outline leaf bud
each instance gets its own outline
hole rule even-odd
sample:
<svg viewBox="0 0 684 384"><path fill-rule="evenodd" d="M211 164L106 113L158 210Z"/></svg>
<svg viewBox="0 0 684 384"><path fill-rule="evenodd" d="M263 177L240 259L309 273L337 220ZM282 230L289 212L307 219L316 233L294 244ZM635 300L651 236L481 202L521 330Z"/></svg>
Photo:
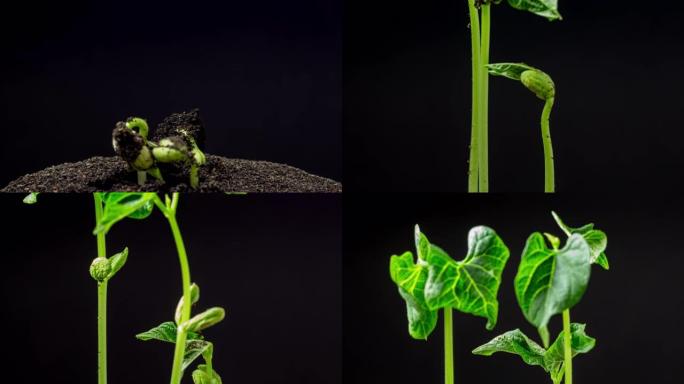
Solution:
<svg viewBox="0 0 684 384"><path fill-rule="evenodd" d="M90 266L90 274L92 278L99 282L101 282L107 279L111 271L111 265L108 259L104 257L98 257L93 260Z"/></svg>
<svg viewBox="0 0 684 384"><path fill-rule="evenodd" d="M545 100L555 97L555 84L549 75L539 70L533 69L524 71L520 76L521 82L540 99Z"/></svg>
<svg viewBox="0 0 684 384"><path fill-rule="evenodd" d="M194 332L198 332L202 330L212 326L218 323L224 319L225 315L225 310L220 307L213 307L195 316L183 324L188 331Z"/></svg>
<svg viewBox="0 0 684 384"><path fill-rule="evenodd" d="M190 287L191 305L195 304L199 299L200 291L198 285L193 282ZM174 318L176 323L177 324L181 323L180 322L184 300L182 295L176 307L175 316Z"/></svg>

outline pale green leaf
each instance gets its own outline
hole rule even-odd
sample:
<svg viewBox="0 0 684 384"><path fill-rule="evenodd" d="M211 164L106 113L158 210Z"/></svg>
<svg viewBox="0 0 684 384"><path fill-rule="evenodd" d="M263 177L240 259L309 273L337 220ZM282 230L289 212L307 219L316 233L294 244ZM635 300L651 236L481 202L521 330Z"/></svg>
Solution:
<svg viewBox="0 0 684 384"><path fill-rule="evenodd" d="M447 307L451 307L463 312L486 318L487 322L486 328L491 329L496 325L498 314L498 304L497 295L501 280L501 275L509 255L508 249L492 228L479 226L471 229L468 235L468 253L462 261L456 261L451 258L440 248L432 244L427 258L428 276L424 291L426 303L431 310L435 310Z"/></svg>
<svg viewBox="0 0 684 384"><path fill-rule="evenodd" d="M576 233L582 235L587 242L591 250L591 262L598 264L608 271L609 265L605 251L607 247L607 235L601 230L594 229L594 224L590 223L577 228L567 226L557 214L552 211L552 216L561 229L569 236Z"/></svg>
<svg viewBox="0 0 684 384"><path fill-rule="evenodd" d="M113 277L123 266L126 263L128 255L128 249L126 246L123 251L116 254L110 257L109 261L111 269L107 277L108 280Z"/></svg>
<svg viewBox="0 0 684 384"><path fill-rule="evenodd" d="M562 20L562 17L558 10L558 0L507 0L510 6L517 9L527 11L546 18L551 21L556 20Z"/></svg>
<svg viewBox="0 0 684 384"><path fill-rule="evenodd" d="M154 340L162 341L172 343L176 343L177 333L177 327L174 322L168 321L170 322L165 322L145 332L136 335L136 338L143 341ZM200 339L203 337L199 334L194 332L187 332L187 339L190 340Z"/></svg>
<svg viewBox="0 0 684 384"><path fill-rule="evenodd" d="M39 193L35 192L32 192L25 196L23 200L23 203L28 204L33 204L37 203L37 198Z"/></svg>
<svg viewBox="0 0 684 384"><path fill-rule="evenodd" d="M517 300L527 320L538 328L545 329L549 320L552 316L572 307L579 302L587 286L590 275L590 256L591 252L587 243L581 235L575 233L569 237L565 246L559 250L549 249L546 244L544 238L540 233L536 232L528 238L514 283ZM546 339L543 345L547 345Z"/></svg>
<svg viewBox="0 0 684 384"><path fill-rule="evenodd" d="M513 80L520 81L522 73L529 70L538 70L524 63L493 63L488 65L487 64L488 71L491 75L498 76L506 77Z"/></svg>
<svg viewBox="0 0 684 384"><path fill-rule="evenodd" d="M414 258L412 252L406 252L400 256L392 256L390 262L390 275L392 280L397 286L400 294L406 303L409 334L416 339L427 339L436 326L437 320L437 312L429 309L425 303L424 292L425 283L427 279L427 269L423 261L418 258L418 264L414 263Z"/></svg>
<svg viewBox="0 0 684 384"><path fill-rule="evenodd" d="M181 369L184 370L195 360L205 352L209 348L211 348L211 343L207 341L199 339L186 340L186 346L183 360Z"/></svg>
<svg viewBox="0 0 684 384"><path fill-rule="evenodd" d="M497 352L504 352L519 355L527 365L534 365L543 366L544 362L544 355L546 350L528 337L518 329L507 332L494 338L487 343L475 349L472 353L479 355L489 356Z"/></svg>

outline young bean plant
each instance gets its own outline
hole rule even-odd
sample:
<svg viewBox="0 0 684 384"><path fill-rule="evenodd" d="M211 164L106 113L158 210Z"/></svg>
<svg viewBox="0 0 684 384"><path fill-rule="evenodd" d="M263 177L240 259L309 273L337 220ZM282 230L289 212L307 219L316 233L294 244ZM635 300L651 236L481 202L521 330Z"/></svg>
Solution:
<svg viewBox="0 0 684 384"><path fill-rule="evenodd" d="M198 148L197 141L190 129L178 128L170 136L162 138L156 142L148 140L149 126L143 118L132 117L123 122L117 123L112 135L112 142L115 152L128 163L130 167L136 171L139 185L145 185L147 173L160 181L164 181L158 164L175 164L183 166L189 169L189 183L192 188L197 188L199 184L199 167L206 163L206 158L203 152Z"/></svg>
<svg viewBox="0 0 684 384"><path fill-rule="evenodd" d="M538 69L529 66L523 63L499 63L488 65L489 71L492 75L501 76L521 82L527 88L534 93L537 97L545 102L541 117L541 131L543 147L545 176L544 180L544 190L547 194L555 192L555 179L553 150L550 131L549 121L556 94L554 82L549 75Z"/></svg>
<svg viewBox="0 0 684 384"><path fill-rule="evenodd" d="M570 323L570 309L579 303L588 285L592 264L598 264L605 269L610 268L605 253L607 237L603 231L595 229L593 223L576 228L566 226L558 215L552 212L554 219L567 237L565 245L560 249L561 239L550 234L535 232L528 238L514 282L515 293L520 307L526 319L537 328L543 346L536 343L518 329L504 333L474 350L474 354L489 356L497 352L505 352L519 355L526 364L541 366L550 376L554 384L560 383L564 378L566 384L572 384L572 360L575 355L589 352L595 346L595 339L585 334L585 324ZM550 346L547 326L552 316L562 314L563 331Z"/></svg>
<svg viewBox="0 0 684 384"><path fill-rule="evenodd" d="M175 347L170 384L179 384L186 368L201 355L206 363L197 366L192 375L195 384L221 384L221 378L212 366L213 344L203 338L200 332L223 320L225 313L223 308L213 307L191 318L191 306L199 300L199 286L190 283L190 270L186 250L176 218L179 196L176 192L170 198L167 194L163 202L156 193L94 193L96 226L93 232L97 236L98 255L91 263L90 274L98 282L98 384L107 384L107 283L121 268L128 258L128 248L108 258L106 254L105 236L114 224L126 218L144 219L150 216L155 206L161 211L169 223L175 242L181 269L182 285L183 294L176 308L174 322L166 322L146 332L137 335L137 339L146 340L154 339L174 343ZM26 204L36 204L38 193L31 193L24 198Z"/></svg>
<svg viewBox="0 0 684 384"><path fill-rule="evenodd" d="M397 286L399 293L406 303L409 335L415 339L426 340L435 328L438 320L438 311L442 309L444 316L444 336L445 384L454 384L453 351L452 309L486 318L488 331L493 329L497 321L498 313L498 304L497 295L501 279L501 275L509 255L508 249L492 228L481 226L472 228L468 235L468 252L463 260L455 261L437 245L431 244L416 224L414 237L417 260L409 250L400 256L393 255L390 260L390 277Z"/></svg>
<svg viewBox="0 0 684 384"><path fill-rule="evenodd" d="M472 98L471 135L468 174L468 192L489 192L488 156L488 70L490 53L491 11L492 4L499 4L503 0L468 0L471 38L472 74ZM524 10L551 20L562 19L558 9L558 0L507 0L508 4L515 9Z"/></svg>

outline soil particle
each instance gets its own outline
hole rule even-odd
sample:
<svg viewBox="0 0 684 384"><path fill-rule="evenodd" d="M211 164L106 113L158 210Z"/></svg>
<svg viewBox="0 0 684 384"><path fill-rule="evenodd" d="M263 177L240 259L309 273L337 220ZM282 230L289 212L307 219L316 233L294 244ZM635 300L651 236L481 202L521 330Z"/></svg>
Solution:
<svg viewBox="0 0 684 384"><path fill-rule="evenodd" d="M176 173L164 174L165 184L150 178L142 188L136 184L136 174L120 157L95 157L75 163L66 163L50 167L38 172L23 176L9 183L1 192L81 192L110 191L200 192L329 192L334 193L343 191L341 184L335 181L310 174L304 171L287 165L269 162L227 158L218 156L207 155L207 163L199 169L200 184L198 189L194 190L189 187L186 170L178 169Z"/></svg>
<svg viewBox="0 0 684 384"><path fill-rule="evenodd" d="M165 118L162 122L158 124L156 129L153 130L151 140L156 142L164 138L172 136L184 136L181 130L188 134L193 138L200 149L204 149L205 137L205 131L199 115L199 109L194 109L188 112L174 113ZM188 147L192 147L192 142L187 142Z"/></svg>

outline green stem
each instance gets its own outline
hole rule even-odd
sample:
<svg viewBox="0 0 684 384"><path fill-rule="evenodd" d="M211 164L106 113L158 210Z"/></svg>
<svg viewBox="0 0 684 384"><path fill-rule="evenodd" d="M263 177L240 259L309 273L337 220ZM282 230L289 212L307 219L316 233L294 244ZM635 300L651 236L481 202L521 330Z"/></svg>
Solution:
<svg viewBox="0 0 684 384"><path fill-rule="evenodd" d="M543 141L544 153L545 175L545 193L551 193L555 192L554 158L551 137L549 123L549 119L554 102L554 98L552 97L546 100L542 114L541 121L542 137Z"/></svg>
<svg viewBox="0 0 684 384"><path fill-rule="evenodd" d="M570 316L570 312L568 308L562 312L563 320L564 342L564 358L565 380L565 384L572 384L572 360L571 339Z"/></svg>
<svg viewBox="0 0 684 384"><path fill-rule="evenodd" d="M182 236L176 220L176 210L178 202L178 193L174 193L172 201L166 208L164 212L170 225L172 231L178 254L181 269L183 296L183 304L180 322L177 332L177 337L175 347L171 380L171 384L179 384L182 377L182 363L185 351L185 347L187 332L183 324L189 320L191 312L190 277L190 271L185 248Z"/></svg>
<svg viewBox="0 0 684 384"><path fill-rule="evenodd" d="M107 384L107 329L106 320L107 314L107 286L108 282L106 280L98 283L98 373L98 384ZM103 207L102 200L98 192L94 194L96 225L99 223L103 215ZM102 231L97 234L97 241L98 257L106 257L106 250L105 233Z"/></svg>
<svg viewBox="0 0 684 384"><path fill-rule="evenodd" d="M479 154L478 136L479 106L480 101L479 92L479 80L480 40L480 27L478 10L475 6L474 0L468 0L470 21L471 41L472 71L472 97L471 133L468 178L468 193L478 192L479 188L478 184L479 176L479 166L478 162Z"/></svg>
<svg viewBox="0 0 684 384"><path fill-rule="evenodd" d="M479 134L479 160L478 164L479 168L479 192L489 192L488 163L488 71L490 44L491 17L490 15L491 7L489 3L481 5L481 32L479 73L479 89L480 103L479 107L480 119L478 124Z"/></svg>
<svg viewBox="0 0 684 384"><path fill-rule="evenodd" d="M452 312L452 308L444 308L444 347L445 369L445 384L454 384L454 369L453 346L453 333Z"/></svg>
<svg viewBox="0 0 684 384"><path fill-rule="evenodd" d="M137 171L137 179L138 185L143 186L146 182L147 171Z"/></svg>

